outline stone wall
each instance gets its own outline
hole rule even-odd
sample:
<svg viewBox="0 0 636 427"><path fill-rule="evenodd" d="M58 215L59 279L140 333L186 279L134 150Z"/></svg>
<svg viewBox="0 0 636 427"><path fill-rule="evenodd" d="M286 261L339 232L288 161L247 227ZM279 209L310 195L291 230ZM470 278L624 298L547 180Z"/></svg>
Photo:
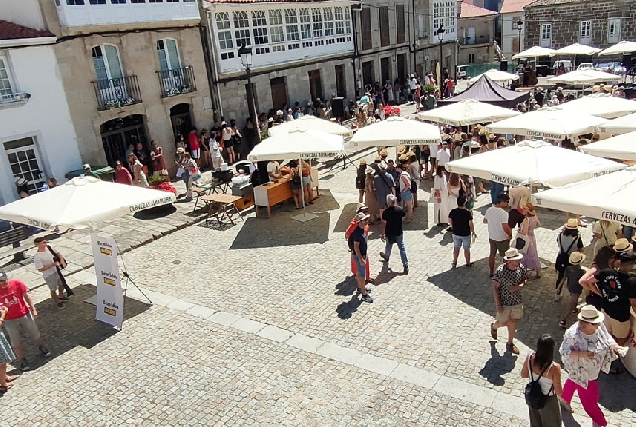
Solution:
<svg viewBox="0 0 636 427"><path fill-rule="evenodd" d="M608 18L622 18L621 25L621 40L632 40L636 38L636 2L632 1L610 0L583 0L583 1L542 6L530 5L525 8L525 15L526 27L524 44L529 47L540 44L541 28L541 23L552 23L552 48L556 49L579 42L579 30L581 21L592 21L590 46L605 48L615 43L608 41Z"/></svg>

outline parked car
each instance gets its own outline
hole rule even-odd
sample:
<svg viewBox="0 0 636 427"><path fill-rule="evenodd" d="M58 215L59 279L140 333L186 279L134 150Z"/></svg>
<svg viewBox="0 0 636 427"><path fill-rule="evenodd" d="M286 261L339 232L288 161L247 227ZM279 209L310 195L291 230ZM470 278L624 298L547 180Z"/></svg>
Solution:
<svg viewBox="0 0 636 427"><path fill-rule="evenodd" d="M557 70L561 64L562 64L566 72L568 72L572 70L572 61L570 60L558 60L554 62L552 69L552 74L556 74Z"/></svg>
<svg viewBox="0 0 636 427"><path fill-rule="evenodd" d="M577 70L590 70L594 69L594 67L593 63L582 63L577 66Z"/></svg>
<svg viewBox="0 0 636 427"><path fill-rule="evenodd" d="M623 67L621 63L617 62L608 62L606 63L599 63L595 65L594 69L614 74L621 75L627 72L627 68Z"/></svg>
<svg viewBox="0 0 636 427"><path fill-rule="evenodd" d="M467 69L468 65L458 65L456 75L457 75L457 79L461 79L462 80L467 78Z"/></svg>

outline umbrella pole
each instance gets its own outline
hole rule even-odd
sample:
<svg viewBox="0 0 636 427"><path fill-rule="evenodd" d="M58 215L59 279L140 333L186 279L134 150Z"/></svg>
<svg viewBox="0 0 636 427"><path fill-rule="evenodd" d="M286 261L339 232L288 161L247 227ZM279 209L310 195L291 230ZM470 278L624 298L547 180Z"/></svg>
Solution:
<svg viewBox="0 0 636 427"><path fill-rule="evenodd" d="M298 165L299 172L301 179L301 200L303 208L303 218L307 217L306 216L306 206L305 199L304 194L305 196L305 191L304 184L302 180L302 160L300 157Z"/></svg>

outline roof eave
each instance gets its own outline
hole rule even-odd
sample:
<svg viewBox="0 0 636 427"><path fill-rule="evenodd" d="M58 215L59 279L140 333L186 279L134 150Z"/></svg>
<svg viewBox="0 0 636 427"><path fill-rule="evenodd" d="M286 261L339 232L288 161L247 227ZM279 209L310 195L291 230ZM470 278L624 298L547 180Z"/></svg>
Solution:
<svg viewBox="0 0 636 427"><path fill-rule="evenodd" d="M34 37L32 38L8 39L0 40L0 48L22 47L25 46L35 46L51 44L55 44L57 41L57 37Z"/></svg>

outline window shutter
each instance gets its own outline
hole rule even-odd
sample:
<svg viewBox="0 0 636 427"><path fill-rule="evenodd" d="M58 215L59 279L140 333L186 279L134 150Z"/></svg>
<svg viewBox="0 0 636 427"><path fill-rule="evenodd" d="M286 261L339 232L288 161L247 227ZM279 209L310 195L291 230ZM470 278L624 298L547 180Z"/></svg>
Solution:
<svg viewBox="0 0 636 427"><path fill-rule="evenodd" d="M123 75L116 47L108 45L104 45L103 48L108 65L108 69L110 73L110 79L118 79L123 77Z"/></svg>
<svg viewBox="0 0 636 427"><path fill-rule="evenodd" d="M166 45L168 53L168 58L171 71L172 70L176 70L182 67L180 65L178 51L176 41L172 39L166 39Z"/></svg>

